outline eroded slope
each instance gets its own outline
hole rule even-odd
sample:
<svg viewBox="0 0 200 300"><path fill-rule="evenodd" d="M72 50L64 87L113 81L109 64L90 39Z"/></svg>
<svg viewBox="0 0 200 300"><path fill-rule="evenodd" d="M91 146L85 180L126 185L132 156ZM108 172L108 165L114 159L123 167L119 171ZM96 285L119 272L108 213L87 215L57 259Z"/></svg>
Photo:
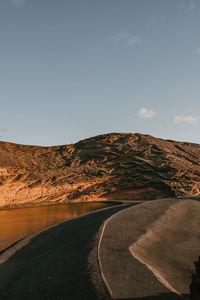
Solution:
<svg viewBox="0 0 200 300"><path fill-rule="evenodd" d="M196 144L176 142L164 140L145 135L137 134L113 133L87 139L74 144L50 147L28 146L0 142L0 207L6 206L33 205L41 203L100 200L129 199L139 199L170 196L198 196L200 192L200 168L199 164L200 152L200 146Z"/></svg>

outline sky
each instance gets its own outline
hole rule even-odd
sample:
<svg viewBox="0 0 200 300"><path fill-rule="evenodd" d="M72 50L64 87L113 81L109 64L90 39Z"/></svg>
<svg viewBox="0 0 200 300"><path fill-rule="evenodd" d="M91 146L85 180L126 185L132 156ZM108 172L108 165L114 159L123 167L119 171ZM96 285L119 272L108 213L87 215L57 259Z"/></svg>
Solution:
<svg viewBox="0 0 200 300"><path fill-rule="evenodd" d="M153 135L161 138L200 143L200 0L7 0L0 0L0 140L24 144L47 146L74 143L82 139L105 133L116 132L136 132Z"/></svg>

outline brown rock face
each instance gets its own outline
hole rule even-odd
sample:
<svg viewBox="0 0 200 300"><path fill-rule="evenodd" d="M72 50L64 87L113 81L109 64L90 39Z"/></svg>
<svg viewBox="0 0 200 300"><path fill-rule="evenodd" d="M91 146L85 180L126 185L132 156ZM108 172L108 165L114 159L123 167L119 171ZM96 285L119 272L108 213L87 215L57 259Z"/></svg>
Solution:
<svg viewBox="0 0 200 300"><path fill-rule="evenodd" d="M183 143L160 139L145 135L137 134L113 133L90 138L71 145L49 147L29 146L0 142L0 207L10 207L60 202L79 201L127 199L131 200L170 196L198 196L200 192L200 168L199 164L200 152L200 145L188 143Z"/></svg>

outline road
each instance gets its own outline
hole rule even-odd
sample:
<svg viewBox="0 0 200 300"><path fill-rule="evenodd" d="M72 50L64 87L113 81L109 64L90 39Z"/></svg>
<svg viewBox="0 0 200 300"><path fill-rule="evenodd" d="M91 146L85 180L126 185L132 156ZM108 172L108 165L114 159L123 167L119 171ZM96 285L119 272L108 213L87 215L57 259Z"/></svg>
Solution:
<svg viewBox="0 0 200 300"><path fill-rule="evenodd" d="M18 251L13 255L4 263L0 265L0 300L40 300L50 299L55 300L59 299L76 300L92 300L96 299L103 300L109 300L110 297L100 275L97 254L97 248L99 239L100 229L104 221L112 215L126 207L120 205L96 212L77 218L71 220L49 229L32 239L30 243Z"/></svg>
<svg viewBox="0 0 200 300"><path fill-rule="evenodd" d="M148 227L156 220L160 218L167 210L170 206L179 201L174 199L169 199L167 200L146 202L140 205L124 210L110 218L106 224L101 243L100 250L100 257L103 273L107 283L108 287L111 292L113 299L136 299L140 300L161 299L165 300L178 299L183 299L175 293L174 293L159 281L151 271L147 267L132 256L128 248L141 237L146 232ZM189 297L182 295L187 299Z"/></svg>
<svg viewBox="0 0 200 300"><path fill-rule="evenodd" d="M148 235L151 224L164 219L164 223L158 223L161 229L165 223L166 212L182 199L163 199L141 203L119 205L91 213L87 215L72 219L49 229L32 238L26 246L26 240L19 243L25 246L14 253L15 246L0 256L0 300L43 300L47 299L54 300L129 300L168 300L189 299L187 294L178 295L164 283L159 280L148 266L135 258L129 249L132 244L138 252L141 248L137 248L137 242L141 240L141 245L145 245L146 249L154 249L147 253L153 261L158 258L156 251L160 252L156 244L151 243L149 248ZM185 229L190 227L189 238L194 228L199 229L199 213L200 205L187 202L184 208L187 214L187 218L182 218L176 234L180 241L184 240ZM187 278L186 283L176 279L176 274L172 274L172 282L182 285L183 289L189 284L190 278ZM194 254L198 256L199 249L198 244L193 244L195 252ZM8 260L2 263L1 262L8 254L12 254ZM188 208L189 204L193 210L193 220ZM172 248L171 236L169 235L169 242ZM178 242L174 244L178 251ZM165 237L162 244L165 247ZM177 216L173 207L172 211ZM165 232L170 228L166 227Z"/></svg>

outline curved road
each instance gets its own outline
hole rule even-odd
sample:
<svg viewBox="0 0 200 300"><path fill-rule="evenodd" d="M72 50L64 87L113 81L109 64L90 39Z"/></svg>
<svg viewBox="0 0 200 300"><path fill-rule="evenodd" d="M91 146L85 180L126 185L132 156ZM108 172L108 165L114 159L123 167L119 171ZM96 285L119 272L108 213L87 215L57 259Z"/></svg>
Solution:
<svg viewBox="0 0 200 300"><path fill-rule="evenodd" d="M43 300L48 299L57 300L96 300L94 299L106 300L110 299L110 297L100 275L97 254L97 249L99 238L100 228L103 222L112 215L128 206L121 205L109 208L73 219L49 229L33 238L30 243L19 250L6 261L0 265L0 300ZM10 254L4 252L4 256ZM11 248L8 252L13 250Z"/></svg>
<svg viewBox="0 0 200 300"><path fill-rule="evenodd" d="M176 199L149 201L133 208L137 203L130 205L121 205L94 212L87 215L72 219L49 229L32 238L30 242L13 254L14 250L17 245L0 255L0 300L43 300L47 299L56 300L119 300L173 300L182 299L182 297L172 292L158 280L150 270L131 255L129 247L143 235L151 224L162 216L169 207L180 200ZM9 253L13 255L7 261L2 262ZM183 295L185 299L189 298ZM21 244L25 243L24 239Z"/></svg>
<svg viewBox="0 0 200 300"><path fill-rule="evenodd" d="M144 203L138 206L129 208L114 215L108 221L105 227L100 247L100 259L104 276L108 287L111 292L113 299L135 299L141 300L160 299L164 300L181 299L188 299L187 295L180 296L174 293L161 283L147 267L132 256L128 248L143 235L151 224L165 213L168 208L180 200L170 199L165 200L156 200Z"/></svg>

